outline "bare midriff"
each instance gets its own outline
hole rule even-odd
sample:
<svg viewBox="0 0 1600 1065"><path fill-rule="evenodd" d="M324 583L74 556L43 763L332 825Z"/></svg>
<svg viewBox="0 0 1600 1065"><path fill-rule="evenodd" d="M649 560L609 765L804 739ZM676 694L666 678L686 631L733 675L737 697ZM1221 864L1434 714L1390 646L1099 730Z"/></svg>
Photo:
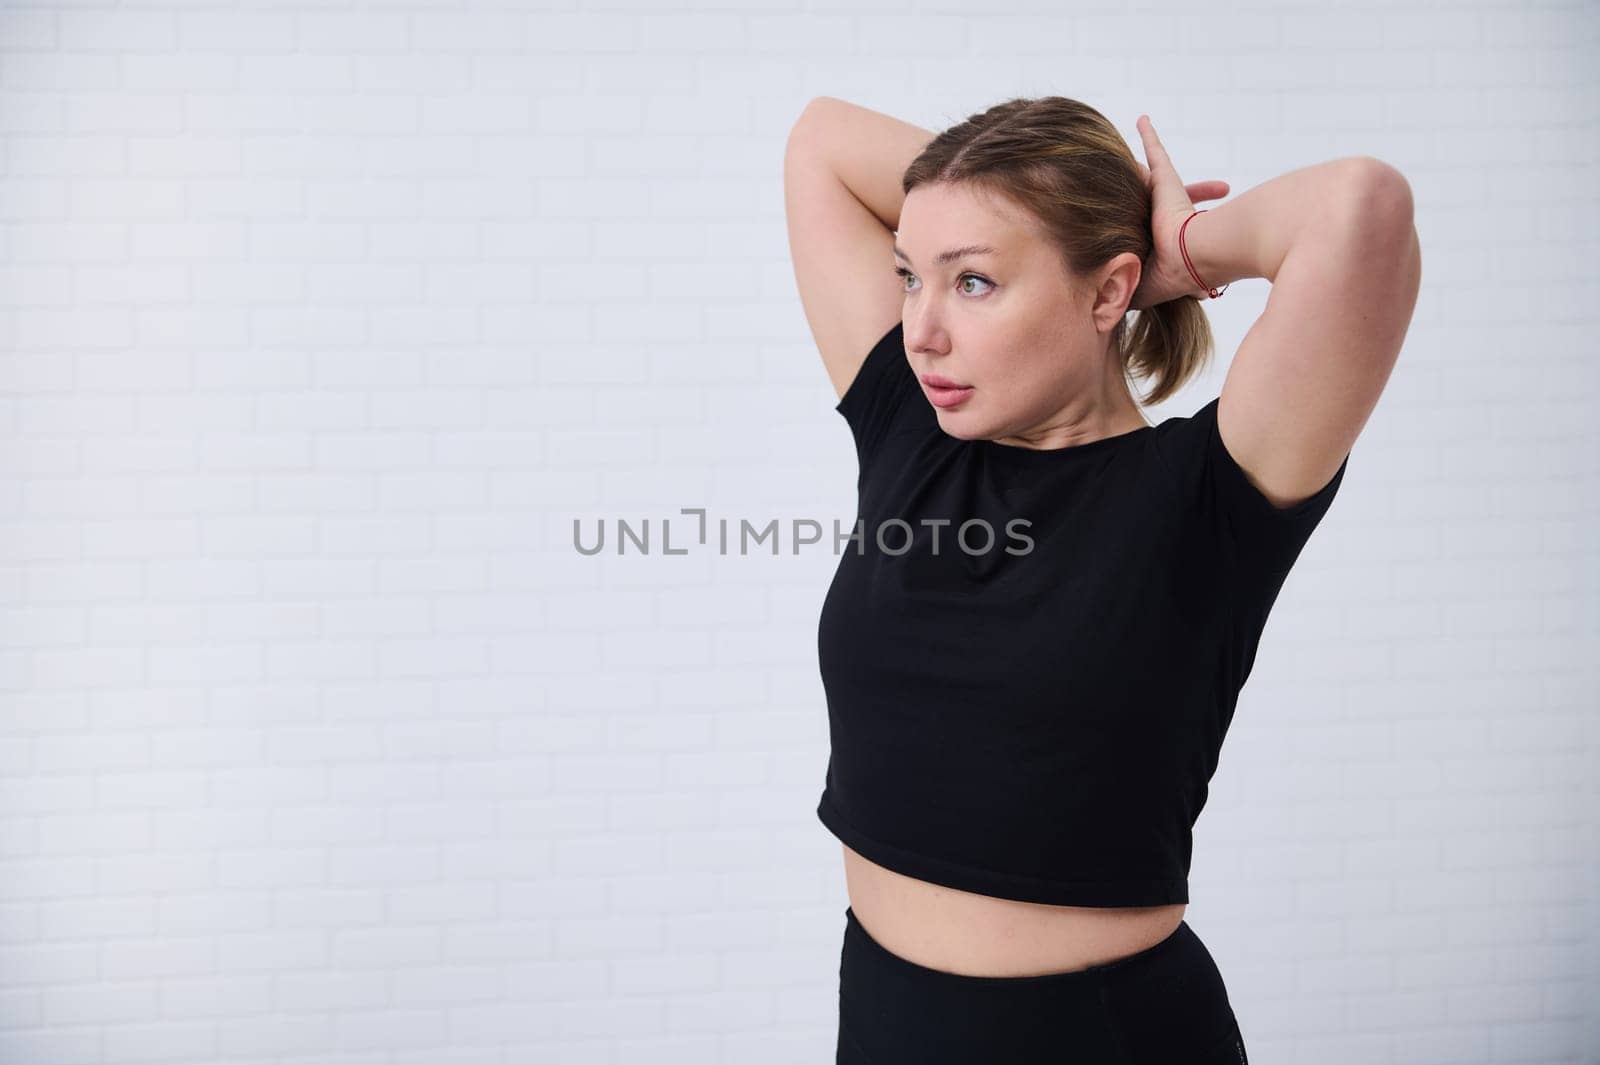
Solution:
<svg viewBox="0 0 1600 1065"><path fill-rule="evenodd" d="M1158 944L1179 928L1188 904L1111 908L1065 906L1011 900L968 892L909 877L875 864L843 844L849 905L862 927L884 949L921 966L959 975L1007 977L1040 975L1081 970L1124 958Z"/></svg>

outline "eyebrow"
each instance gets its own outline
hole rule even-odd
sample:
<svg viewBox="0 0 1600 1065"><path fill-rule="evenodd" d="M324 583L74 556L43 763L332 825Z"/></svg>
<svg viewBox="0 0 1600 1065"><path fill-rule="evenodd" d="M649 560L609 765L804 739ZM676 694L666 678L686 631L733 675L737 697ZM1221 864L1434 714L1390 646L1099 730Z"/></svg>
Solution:
<svg viewBox="0 0 1600 1065"><path fill-rule="evenodd" d="M967 256L992 255L998 255L997 250L991 246L974 244L955 248L939 253L935 260L936 265L945 265ZM892 250L896 256L910 263L910 259L896 244Z"/></svg>

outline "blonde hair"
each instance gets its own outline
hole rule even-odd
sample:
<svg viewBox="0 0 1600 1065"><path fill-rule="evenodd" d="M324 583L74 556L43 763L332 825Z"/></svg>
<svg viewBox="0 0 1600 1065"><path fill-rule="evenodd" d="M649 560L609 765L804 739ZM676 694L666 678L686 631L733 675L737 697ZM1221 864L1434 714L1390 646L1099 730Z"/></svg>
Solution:
<svg viewBox="0 0 1600 1065"><path fill-rule="evenodd" d="M939 133L911 163L901 178L904 193L926 184L958 184L1007 199L1033 216L1057 251L1074 286L1118 254L1133 252L1147 268L1154 246L1150 227L1151 195L1135 157L1115 127L1096 109L1067 97L1010 98ZM1215 347L1209 321L1196 297L1186 296L1128 314L1114 328L1110 341L1131 391L1138 397L1137 377L1155 382L1139 403L1161 403L1204 367Z"/></svg>

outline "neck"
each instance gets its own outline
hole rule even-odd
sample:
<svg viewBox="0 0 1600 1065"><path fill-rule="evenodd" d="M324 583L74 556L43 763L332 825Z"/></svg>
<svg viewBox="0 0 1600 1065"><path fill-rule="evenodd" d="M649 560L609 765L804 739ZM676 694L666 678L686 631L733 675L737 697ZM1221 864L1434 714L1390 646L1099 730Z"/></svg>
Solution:
<svg viewBox="0 0 1600 1065"><path fill-rule="evenodd" d="M1132 393L1122 369L1120 360L1108 354L1103 361L1106 371L1101 384L1097 417L1103 425L1123 427L1111 430L1105 435L1139 428L1150 424Z"/></svg>

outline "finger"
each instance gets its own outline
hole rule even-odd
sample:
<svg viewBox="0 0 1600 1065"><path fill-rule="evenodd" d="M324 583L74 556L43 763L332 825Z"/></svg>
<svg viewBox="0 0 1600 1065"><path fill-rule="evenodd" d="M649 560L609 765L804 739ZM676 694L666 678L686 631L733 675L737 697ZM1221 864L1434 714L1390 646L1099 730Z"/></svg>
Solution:
<svg viewBox="0 0 1600 1065"><path fill-rule="evenodd" d="M1173 169L1171 162L1155 131L1152 123L1147 115L1141 115L1139 121L1139 128L1146 152L1152 170L1159 168Z"/></svg>
<svg viewBox="0 0 1600 1065"><path fill-rule="evenodd" d="M1186 190L1192 202L1222 198L1229 194L1229 186L1227 182L1218 180L1209 180L1194 183L1186 186Z"/></svg>

